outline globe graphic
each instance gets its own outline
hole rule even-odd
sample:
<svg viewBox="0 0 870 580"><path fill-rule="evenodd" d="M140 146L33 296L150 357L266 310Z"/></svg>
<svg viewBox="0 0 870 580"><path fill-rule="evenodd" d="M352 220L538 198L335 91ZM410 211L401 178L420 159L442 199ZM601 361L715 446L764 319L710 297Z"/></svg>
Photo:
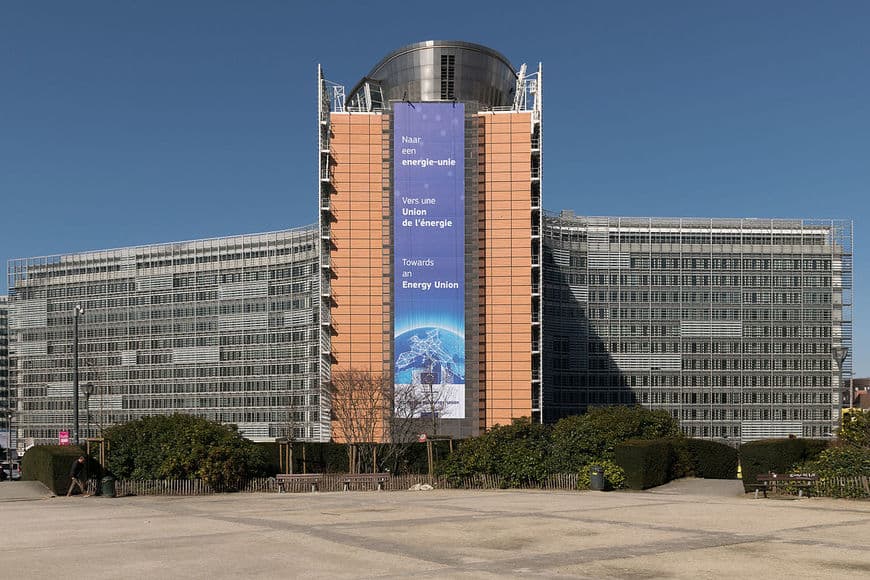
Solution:
<svg viewBox="0 0 870 580"><path fill-rule="evenodd" d="M430 327L420 327L404 332L395 339L394 350L396 361L395 383L400 384L410 384L419 383L419 372L435 372L437 383L445 382L449 384L464 384L465 366L465 344L464 337L442 328Z"/></svg>

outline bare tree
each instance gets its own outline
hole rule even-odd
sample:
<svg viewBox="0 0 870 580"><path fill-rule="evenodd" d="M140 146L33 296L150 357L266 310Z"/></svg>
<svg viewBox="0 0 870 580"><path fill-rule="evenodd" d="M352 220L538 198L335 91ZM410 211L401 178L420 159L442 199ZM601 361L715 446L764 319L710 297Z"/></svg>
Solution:
<svg viewBox="0 0 870 580"><path fill-rule="evenodd" d="M386 439L391 403L391 386L383 375L357 369L333 372L331 384L331 405L336 439L345 441L348 445L349 472L358 473L371 457L372 469L376 469L376 445Z"/></svg>
<svg viewBox="0 0 870 580"><path fill-rule="evenodd" d="M438 422L447 408L448 390L432 384L401 384L394 387L394 410L390 423L391 440L395 442L406 442L416 440L419 433L428 431L428 435L438 436Z"/></svg>

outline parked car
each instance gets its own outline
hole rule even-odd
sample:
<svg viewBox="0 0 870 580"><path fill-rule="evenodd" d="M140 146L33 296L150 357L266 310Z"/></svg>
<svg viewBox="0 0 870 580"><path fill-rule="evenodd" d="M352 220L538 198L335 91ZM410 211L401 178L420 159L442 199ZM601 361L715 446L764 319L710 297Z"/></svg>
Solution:
<svg viewBox="0 0 870 580"><path fill-rule="evenodd" d="M10 462L3 462L2 465L3 479L19 480L21 477L21 469L20 462L16 461Z"/></svg>

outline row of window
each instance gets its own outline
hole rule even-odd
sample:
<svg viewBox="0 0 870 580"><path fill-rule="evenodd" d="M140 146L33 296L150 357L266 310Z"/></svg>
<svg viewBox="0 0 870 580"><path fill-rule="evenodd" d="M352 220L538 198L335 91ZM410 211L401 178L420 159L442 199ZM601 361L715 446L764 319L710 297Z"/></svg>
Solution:
<svg viewBox="0 0 870 580"><path fill-rule="evenodd" d="M746 387L791 387L824 388L832 386L830 372L824 375L812 374L789 375L785 374L775 375L768 374L736 375L704 373L694 374L683 372L679 374L664 374L660 371L650 371L644 374L629 374L615 373L612 368L597 373L574 369L562 372L551 372L548 381L550 385L557 388L606 389L621 389L627 387L696 387L700 386L741 388Z"/></svg>
<svg viewBox="0 0 870 580"><path fill-rule="evenodd" d="M316 374L319 369L317 361L305 363L233 366L210 366L157 368L143 369L129 369L122 367L115 369L101 369L99 373L91 372L80 373L83 381L93 381L106 379L113 380L132 380L163 379L193 377L205 378L210 377L241 377L271 375L297 375L309 373ZM18 379L20 384L34 384L72 381L72 372L21 372ZM102 378L98 376L105 374Z"/></svg>

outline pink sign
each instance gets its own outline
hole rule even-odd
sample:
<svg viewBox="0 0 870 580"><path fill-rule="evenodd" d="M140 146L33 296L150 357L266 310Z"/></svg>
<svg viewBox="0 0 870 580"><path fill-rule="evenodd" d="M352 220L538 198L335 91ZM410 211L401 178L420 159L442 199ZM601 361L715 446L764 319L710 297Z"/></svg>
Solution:
<svg viewBox="0 0 870 580"><path fill-rule="evenodd" d="M69 433L68 431L59 431L58 436L59 441L59 445L68 445L70 444Z"/></svg>

